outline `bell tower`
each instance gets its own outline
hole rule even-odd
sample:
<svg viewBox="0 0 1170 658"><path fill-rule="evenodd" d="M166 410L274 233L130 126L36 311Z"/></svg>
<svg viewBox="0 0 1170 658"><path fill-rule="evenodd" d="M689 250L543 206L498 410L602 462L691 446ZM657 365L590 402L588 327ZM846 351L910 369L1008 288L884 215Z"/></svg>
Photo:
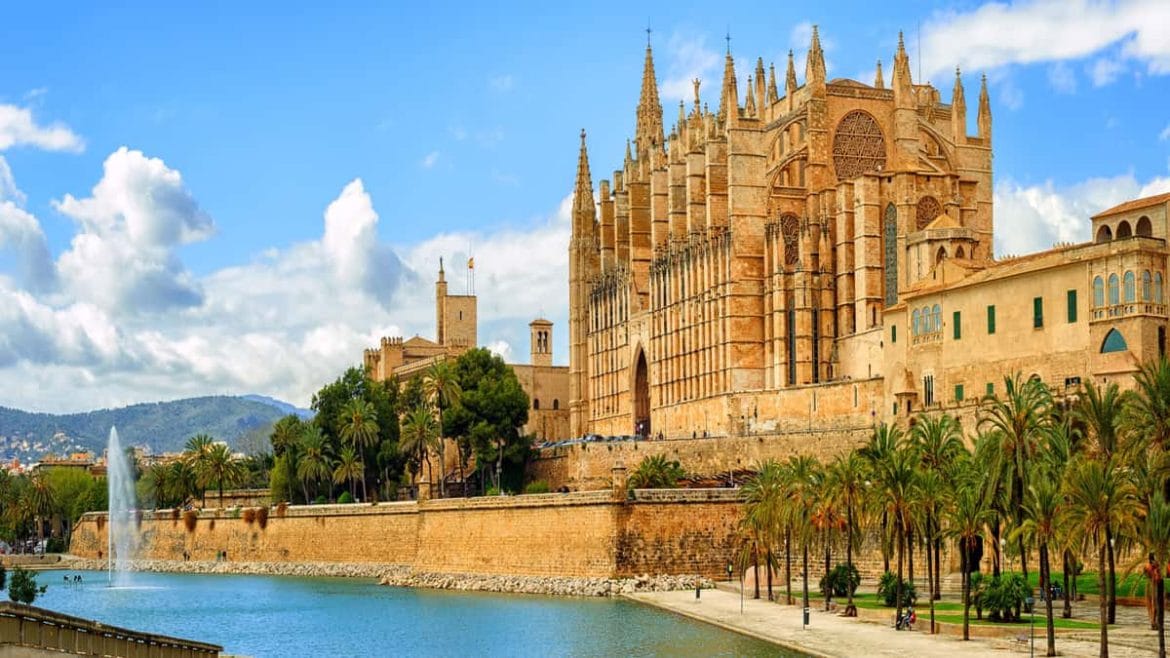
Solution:
<svg viewBox="0 0 1170 658"><path fill-rule="evenodd" d="M538 318L530 323L531 365L548 367L552 365L552 332L553 322Z"/></svg>

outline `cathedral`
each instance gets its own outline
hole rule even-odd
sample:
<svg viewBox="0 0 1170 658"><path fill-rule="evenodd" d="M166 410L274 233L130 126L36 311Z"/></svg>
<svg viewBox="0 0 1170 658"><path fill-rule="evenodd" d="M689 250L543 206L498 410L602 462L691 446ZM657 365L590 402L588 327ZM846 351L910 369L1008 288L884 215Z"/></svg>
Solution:
<svg viewBox="0 0 1170 658"><path fill-rule="evenodd" d="M985 77L980 83L971 135L964 82L957 69L948 103L934 85L915 82L901 36L888 81L879 60L872 82L826 78L824 54L814 26L802 82L790 51L783 81L759 59L741 90L729 51L714 112L700 98L700 80L694 80L694 103L681 103L668 133L648 43L633 133L619 168L594 188L582 130L574 196L569 254L569 435L632 435L677 439L728 436L789 436L818 429L859 430L880 422L898 422L921 410L946 409L963 419L1013 372L1041 378L1059 391L1073 389L1084 379L1129 381L1142 361L1164 353L1166 316L1163 296L1169 195L1132 201L1092 217L1093 241L999 261L993 253L992 116Z"/></svg>

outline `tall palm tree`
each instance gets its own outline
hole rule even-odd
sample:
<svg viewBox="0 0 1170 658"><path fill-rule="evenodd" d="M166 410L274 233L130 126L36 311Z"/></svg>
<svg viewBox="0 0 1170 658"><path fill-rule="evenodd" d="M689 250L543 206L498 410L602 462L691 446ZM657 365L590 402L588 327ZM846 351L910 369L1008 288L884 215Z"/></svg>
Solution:
<svg viewBox="0 0 1170 658"><path fill-rule="evenodd" d="M1157 491L1142 513L1142 518L1137 527L1135 538L1147 558L1138 562L1143 562L1151 578L1154 589L1155 613L1155 624L1158 635L1158 658L1166 658L1165 637L1165 574L1170 561L1170 507L1161 491Z"/></svg>
<svg viewBox="0 0 1170 658"><path fill-rule="evenodd" d="M350 496L356 498L355 482L364 476L364 464L359 454L350 446L345 446L341 451L335 468L333 472L333 481L337 484L342 484L349 481Z"/></svg>
<svg viewBox="0 0 1170 658"><path fill-rule="evenodd" d="M438 442L438 430L434 417L427 408L420 407L409 412L401 429L401 448L404 453L415 457L418 461L420 474L425 463L427 465L428 479L433 473L429 467L430 461L429 456Z"/></svg>
<svg viewBox="0 0 1170 658"><path fill-rule="evenodd" d="M775 563L775 547L779 541L784 527L785 479L786 475L783 466L775 460L770 460L761 465L756 475L745 482L742 488L746 498L743 524L758 535L764 547L765 561L768 566L768 600L773 600L772 585L772 569Z"/></svg>
<svg viewBox="0 0 1170 658"><path fill-rule="evenodd" d="M361 458L365 450L377 445L378 441L379 430L376 411L372 403L360 398L355 398L347 402L341 411L339 420L341 439L353 447L357 454L359 463L364 463ZM361 479L363 500L367 499L365 474L363 469ZM357 496L352 491L350 496Z"/></svg>
<svg viewBox="0 0 1170 658"><path fill-rule="evenodd" d="M1098 553L1098 584L1100 592L1106 592L1106 551L1109 528L1125 529L1134 523L1138 510L1138 500L1135 487L1122 476L1112 463L1079 457L1068 468L1062 488L1068 502L1066 522L1081 535L1082 539L1096 546ZM1108 658L1108 597L1102 596L1100 600L1099 616L1100 624L1100 658Z"/></svg>
<svg viewBox="0 0 1170 658"><path fill-rule="evenodd" d="M895 425L883 423L875 425L868 441L858 452L867 464L872 474L876 471L877 465L896 450L903 440L903 432ZM880 544L883 562L883 572L890 572L889 560L891 549L889 538L889 520L886 512L882 509L880 517Z"/></svg>
<svg viewBox="0 0 1170 658"><path fill-rule="evenodd" d="M1063 481L1065 470L1077 449L1079 432L1071 414L1062 414L1049 426L1046 432L1041 467L1050 479L1058 483ZM1070 587L1071 572L1074 559L1071 546L1067 539L1068 533L1061 533L1062 540L1059 546L1062 558L1063 598L1062 618L1072 618L1072 591Z"/></svg>
<svg viewBox="0 0 1170 658"><path fill-rule="evenodd" d="M1127 429L1139 435L1149 443L1163 450L1170 450L1170 362L1165 357L1157 360L1144 363L1135 377L1135 388L1132 395L1124 402L1123 424Z"/></svg>
<svg viewBox="0 0 1170 658"><path fill-rule="evenodd" d="M875 501L891 523L896 543L897 578L895 587L896 605L896 619L901 617L903 598L903 568L907 546L907 538L911 530L913 490L919 465L919 457L917 451L906 449L896 449L876 464L875 476L876 480Z"/></svg>
<svg viewBox="0 0 1170 658"><path fill-rule="evenodd" d="M167 486L166 495L173 507L180 507L186 504L189 499L200 493L199 477L191 461L187 459L175 459L166 467L168 471L165 481Z"/></svg>
<svg viewBox="0 0 1170 658"><path fill-rule="evenodd" d="M1017 372L1014 376L1004 377L1004 397L988 396L981 403L979 424L981 429L989 429L998 440L998 447L1006 463L1008 506L1017 525L1022 521L1021 510L1030 472L1029 465L1036 456L1046 427L1051 420L1053 404L1051 395L1046 385L1037 378L1025 379ZM1018 539L1022 573L1027 578L1027 553L1021 535Z"/></svg>
<svg viewBox="0 0 1170 658"><path fill-rule="evenodd" d="M209 434L201 433L188 438L185 445L183 456L190 464L195 471L200 472L205 468L204 463L210 450L214 443L214 439ZM206 505L206 488L197 484L196 495L200 495L204 508Z"/></svg>
<svg viewBox="0 0 1170 658"><path fill-rule="evenodd" d="M975 565L971 564L970 555L976 547L985 527L993 518L993 512L989 505L989 499L980 483L980 474L977 467L967 460L965 466L957 469L953 479L953 493L950 504L944 509L944 515L947 519L948 534L957 539L959 548L962 585L963 609L963 640L969 640L969 622L971 598L971 575Z"/></svg>
<svg viewBox="0 0 1170 658"><path fill-rule="evenodd" d="M785 515L801 544L802 556L803 591L802 599L805 610L809 607L808 579L809 575L809 546L815 539L812 522L813 505L821 487L821 470L819 462L813 457L805 455L791 457L788 464L787 473L785 508Z"/></svg>
<svg viewBox="0 0 1170 658"><path fill-rule="evenodd" d="M1058 480L1049 473L1041 472L1030 484L1025 496L1023 508L1023 521L1016 532L1025 536L1039 548L1039 588L1045 601L1046 613L1047 656L1056 656L1051 580L1050 547L1059 544L1058 527L1063 511L1063 498L1059 490Z"/></svg>
<svg viewBox="0 0 1170 658"><path fill-rule="evenodd" d="M910 442L920 453L923 469L941 474L948 468L956 456L964 451L961 428L953 416L944 413L938 416L919 415L916 423L910 430ZM934 537L933 546L927 541L928 562L933 562L933 574L928 566L928 580L933 601L941 599L941 534L938 530L939 518L928 515L925 522L924 534L929 533ZM929 554L933 549L933 560Z"/></svg>
<svg viewBox="0 0 1170 658"><path fill-rule="evenodd" d="M445 474L446 470L445 455L445 446L442 438L444 410L449 408L460 400L461 390L457 373L451 361L436 361L428 368L424 377L424 390L429 400L436 410L438 415L438 449L440 465L440 496L445 497Z"/></svg>
<svg viewBox="0 0 1170 658"><path fill-rule="evenodd" d="M1090 381L1084 387L1073 409L1074 418L1085 428L1085 434L1089 442L1086 447L1101 460L1111 461L1119 449L1119 439L1125 414L1124 398L1115 382L1101 387ZM1116 622L1116 572L1114 548L1114 530L1106 527L1107 575L1105 595L1108 600L1108 617L1111 624ZM1142 412L1132 407L1128 424L1146 421ZM1142 433L1139 428L1135 435Z"/></svg>
<svg viewBox="0 0 1170 658"><path fill-rule="evenodd" d="M220 503L223 504L224 488L234 486L241 481L245 474L245 470L242 463L234 459L229 447L224 443L214 443L206 452L203 460L196 468L196 473L201 487L205 488L214 483L217 487Z"/></svg>
<svg viewBox="0 0 1170 658"><path fill-rule="evenodd" d="M26 490L27 498L23 503L33 515L35 520L38 541L44 539L44 523L52 516L57 504L57 494L44 471L34 471L29 478L29 485Z"/></svg>
<svg viewBox="0 0 1170 658"><path fill-rule="evenodd" d="M828 466L828 477L829 487L836 497L839 505L845 516L845 544L847 573L853 573L853 548L862 535L861 526L867 491L867 465L857 450L845 454L839 456ZM846 608L846 616L856 616L856 608L854 604L852 587L847 587L848 598Z"/></svg>
<svg viewBox="0 0 1170 658"><path fill-rule="evenodd" d="M931 575L938 567L932 549L932 544L941 543L942 531L942 516L944 507L948 501L949 494L947 480L942 470L921 469L917 472L913 490L912 511L913 523L918 529L918 534L926 544L928 583L933 587ZM936 632L935 615L935 596L929 596L931 625L930 629L932 634Z"/></svg>
<svg viewBox="0 0 1170 658"><path fill-rule="evenodd" d="M315 493L319 493L319 483L323 480L328 480L332 474L331 461L327 444L319 426L314 423L306 424L300 443L300 458L297 465L297 478L301 481L307 503L313 500L308 493L308 483L313 482Z"/></svg>

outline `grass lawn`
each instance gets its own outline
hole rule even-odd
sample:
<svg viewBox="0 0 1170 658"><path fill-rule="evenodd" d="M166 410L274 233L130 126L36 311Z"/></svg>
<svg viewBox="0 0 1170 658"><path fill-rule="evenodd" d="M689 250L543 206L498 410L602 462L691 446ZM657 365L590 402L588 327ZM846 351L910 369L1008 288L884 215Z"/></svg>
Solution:
<svg viewBox="0 0 1170 658"><path fill-rule="evenodd" d="M1139 597L1144 597L1147 578L1142 574L1134 573L1127 576L1123 574L1123 569L1119 567L1117 571L1117 582L1116 591L1118 596ZM1075 577L1077 594L1095 595L1099 593L1098 581L1096 572L1085 572ZM1029 572L1028 579L1029 586L1035 589L1039 587L1039 575L1037 571L1033 570ZM1063 588L1063 572L1053 571L1051 578L1054 584L1060 584Z"/></svg>

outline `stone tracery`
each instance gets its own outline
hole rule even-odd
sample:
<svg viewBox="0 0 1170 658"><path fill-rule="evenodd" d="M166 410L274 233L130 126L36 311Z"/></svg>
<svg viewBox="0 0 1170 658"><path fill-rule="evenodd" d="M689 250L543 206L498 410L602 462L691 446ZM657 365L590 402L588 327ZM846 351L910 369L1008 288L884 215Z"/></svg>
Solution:
<svg viewBox="0 0 1170 658"><path fill-rule="evenodd" d="M833 163L839 180L848 180L867 172L880 171L886 165L886 150L885 141L880 128L874 118L864 111L854 110L845 115L837 126L833 141Z"/></svg>

